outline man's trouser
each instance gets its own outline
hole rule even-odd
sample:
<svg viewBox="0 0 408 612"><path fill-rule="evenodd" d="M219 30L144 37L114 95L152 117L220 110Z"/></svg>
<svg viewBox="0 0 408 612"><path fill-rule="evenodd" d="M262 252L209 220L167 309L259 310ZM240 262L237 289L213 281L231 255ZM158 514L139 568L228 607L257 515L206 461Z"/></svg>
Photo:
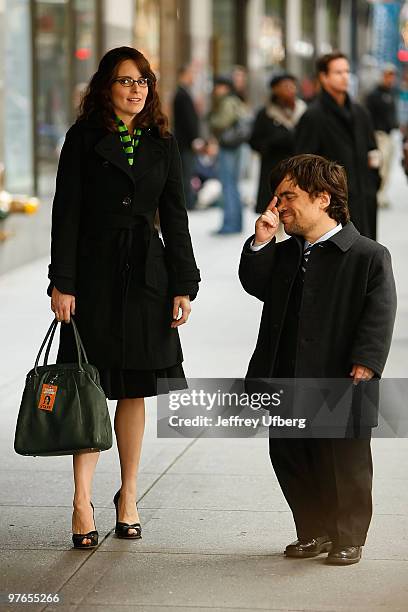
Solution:
<svg viewBox="0 0 408 612"><path fill-rule="evenodd" d="M373 472L370 443L370 439L309 439L297 439L269 438L271 461L282 490L292 511L296 526L298 538L307 539L329 534L334 544L348 546L364 545L372 514L372 478Z"/></svg>

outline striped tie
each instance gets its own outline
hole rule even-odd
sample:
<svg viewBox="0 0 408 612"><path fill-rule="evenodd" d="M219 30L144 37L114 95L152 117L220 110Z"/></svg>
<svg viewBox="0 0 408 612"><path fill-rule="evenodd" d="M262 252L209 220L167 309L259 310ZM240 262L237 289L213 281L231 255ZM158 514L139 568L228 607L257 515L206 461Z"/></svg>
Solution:
<svg viewBox="0 0 408 612"><path fill-rule="evenodd" d="M307 269L308 263L310 256L312 248L316 245L321 248L324 248L324 244L322 242L318 242L318 243L311 244L304 250L303 255L302 261L300 269L301 277L302 281L304 281L305 274Z"/></svg>
<svg viewBox="0 0 408 612"><path fill-rule="evenodd" d="M303 256L301 266L301 276L303 282L306 271L308 262L311 251L314 245L309 245L303 252Z"/></svg>

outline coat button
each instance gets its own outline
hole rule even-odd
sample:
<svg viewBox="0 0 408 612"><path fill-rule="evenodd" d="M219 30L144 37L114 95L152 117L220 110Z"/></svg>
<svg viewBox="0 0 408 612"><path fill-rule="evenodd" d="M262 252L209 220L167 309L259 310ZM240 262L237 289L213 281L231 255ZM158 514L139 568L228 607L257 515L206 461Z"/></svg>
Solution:
<svg viewBox="0 0 408 612"><path fill-rule="evenodd" d="M127 207L131 206L132 202L132 198L130 196L126 196L122 201L122 205L126 207Z"/></svg>
<svg viewBox="0 0 408 612"><path fill-rule="evenodd" d="M103 167L105 167L105 168L109 166L109 162L108 160L104 160L102 163Z"/></svg>

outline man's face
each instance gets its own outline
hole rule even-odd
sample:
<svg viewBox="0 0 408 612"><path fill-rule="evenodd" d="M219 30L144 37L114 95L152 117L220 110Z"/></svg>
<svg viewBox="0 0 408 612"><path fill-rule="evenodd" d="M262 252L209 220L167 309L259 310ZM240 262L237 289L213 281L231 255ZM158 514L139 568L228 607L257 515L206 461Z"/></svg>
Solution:
<svg viewBox="0 0 408 612"><path fill-rule="evenodd" d="M383 83L385 87L390 89L394 87L396 79L396 73L392 71L384 71L383 76Z"/></svg>
<svg viewBox="0 0 408 612"><path fill-rule="evenodd" d="M181 76L182 76L182 81L188 86L192 86L194 82L194 72L193 67L190 63L186 68Z"/></svg>
<svg viewBox="0 0 408 612"><path fill-rule="evenodd" d="M328 66L328 73L321 72L319 76L323 87L330 92L336 93L338 94L347 92L349 84L350 71L349 62L343 58L338 58L330 62Z"/></svg>
<svg viewBox="0 0 408 612"><path fill-rule="evenodd" d="M215 97L219 98L225 96L230 93L230 88L227 84L221 83L219 83L215 85L214 89L214 93Z"/></svg>
<svg viewBox="0 0 408 612"><path fill-rule="evenodd" d="M278 207L280 221L283 223L285 232L289 235L304 235L310 232L323 218L328 216L325 209L329 203L330 199L327 193L321 194L314 199L311 198L307 192L302 190L299 186L293 184L291 178L286 177L277 187L274 195L278 196Z"/></svg>

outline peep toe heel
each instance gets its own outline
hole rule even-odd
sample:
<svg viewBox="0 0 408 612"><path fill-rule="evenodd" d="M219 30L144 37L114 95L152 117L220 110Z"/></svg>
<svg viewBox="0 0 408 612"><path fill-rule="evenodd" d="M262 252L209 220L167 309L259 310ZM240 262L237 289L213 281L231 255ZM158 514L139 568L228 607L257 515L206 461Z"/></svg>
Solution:
<svg viewBox="0 0 408 612"><path fill-rule="evenodd" d="M120 495L120 490L114 495L113 502L115 506L116 514L116 520L115 533L118 538L127 539L141 539L141 533L142 529L140 523L136 523L130 524L118 521L118 502ZM129 530L134 530L136 533L129 533Z"/></svg>

